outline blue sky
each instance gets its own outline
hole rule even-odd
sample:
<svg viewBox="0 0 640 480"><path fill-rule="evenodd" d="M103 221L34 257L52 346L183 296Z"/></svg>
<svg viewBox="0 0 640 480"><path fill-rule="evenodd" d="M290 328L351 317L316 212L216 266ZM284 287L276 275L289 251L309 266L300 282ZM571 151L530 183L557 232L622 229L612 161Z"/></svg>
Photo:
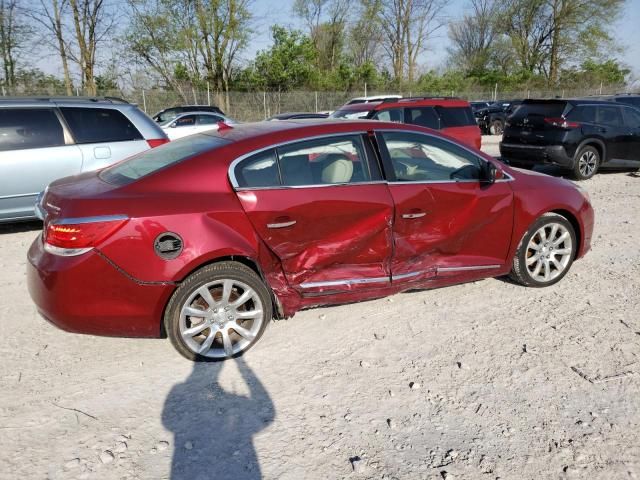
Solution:
<svg viewBox="0 0 640 480"><path fill-rule="evenodd" d="M251 58L256 51L270 47L271 42L269 29L271 25L276 24L300 28L305 28L292 14L292 8L293 0L281 0L277 2L266 0L254 0L253 9L256 21L255 30L255 37L245 55L247 58ZM638 78L640 73L640 0L627 0L623 13L611 29L619 43L625 47L616 57L629 66ZM422 65L428 69L436 68L444 63L446 56L446 48L448 44L446 26L437 32L437 37L432 39L430 48L423 56ZM450 18L457 18L462 15L468 2L464 0L450 0L444 14Z"/></svg>

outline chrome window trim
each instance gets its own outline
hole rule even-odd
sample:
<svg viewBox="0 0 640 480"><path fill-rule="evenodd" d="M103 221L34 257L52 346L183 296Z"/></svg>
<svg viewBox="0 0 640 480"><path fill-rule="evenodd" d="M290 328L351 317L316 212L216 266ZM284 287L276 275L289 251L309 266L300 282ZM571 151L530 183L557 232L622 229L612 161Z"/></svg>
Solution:
<svg viewBox="0 0 640 480"><path fill-rule="evenodd" d="M40 194L37 192L35 193L29 193L12 195L0 196L0 200L4 199L19 198L33 196L37 196Z"/></svg>
<svg viewBox="0 0 640 480"><path fill-rule="evenodd" d="M295 186L286 186L282 185L262 187L240 187L235 174L235 167L242 161L249 157L271 149L276 149L280 147L302 142L326 138L353 136L359 136L368 134L367 130L358 130L358 131L335 133L305 137L299 139L282 142L258 149L254 150L239 157L232 161L228 169L228 176L234 190L255 189L275 189L283 187L288 188L302 187L306 188L310 186L333 186L342 184L318 184ZM344 185L358 185L368 182L352 182Z"/></svg>
<svg viewBox="0 0 640 480"><path fill-rule="evenodd" d="M397 280L401 280L421 275L421 274L430 272L433 270L426 270L422 271L418 271L412 272L396 275L392 275L392 281Z"/></svg>
<svg viewBox="0 0 640 480"><path fill-rule="evenodd" d="M288 186L280 186L274 187L270 186L260 187L239 187L235 188L235 191L240 192L249 191L272 190L300 189L303 188L314 188L337 187L337 186L344 187L353 187L367 185L371 185L386 184L389 182L383 181L371 181L369 182L345 183L321 184L302 185Z"/></svg>
<svg viewBox="0 0 640 480"><path fill-rule="evenodd" d="M363 284L376 283L389 283L390 280L389 277L371 277L373 278L353 279L338 280L315 282L307 282L300 284L300 287L305 289L312 288L346 285L346 286Z"/></svg>
<svg viewBox="0 0 640 480"><path fill-rule="evenodd" d="M497 269L501 267L501 265L480 265L476 266L470 266L448 267L438 267L436 272L444 272L465 271L471 271L489 269Z"/></svg>
<svg viewBox="0 0 640 480"><path fill-rule="evenodd" d="M74 217L65 218L58 220L54 221L53 224L60 225L76 224L80 224L100 222L107 222L111 221L126 220L130 218L126 215L120 214L113 215L96 216L82 217Z"/></svg>

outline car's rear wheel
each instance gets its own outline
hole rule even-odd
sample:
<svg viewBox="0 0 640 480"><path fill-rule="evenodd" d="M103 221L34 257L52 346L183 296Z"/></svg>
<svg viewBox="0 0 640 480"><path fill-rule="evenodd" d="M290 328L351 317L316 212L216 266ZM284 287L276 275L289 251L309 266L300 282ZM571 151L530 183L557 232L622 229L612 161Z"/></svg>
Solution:
<svg viewBox="0 0 640 480"><path fill-rule="evenodd" d="M492 121L489 130L492 135L501 135L503 134L504 126L503 122L497 119Z"/></svg>
<svg viewBox="0 0 640 480"><path fill-rule="evenodd" d="M534 287L544 287L552 285L562 279L569 269L575 257L577 246L576 234L572 225L566 218L557 214L549 213L543 215L537 220L533 224L524 235L521 240L513 260L511 278L523 285Z"/></svg>
<svg viewBox="0 0 640 480"><path fill-rule="evenodd" d="M258 341L272 316L272 301L266 286L257 274L247 266L236 262L221 262L204 267L191 275L181 284L172 297L166 310L164 319L165 329L172 343L181 355L194 361L217 361L242 355Z"/></svg>
<svg viewBox="0 0 640 480"><path fill-rule="evenodd" d="M585 146L579 150L574 163L573 175L576 180L587 180L594 176L600 165L600 153L594 146Z"/></svg>

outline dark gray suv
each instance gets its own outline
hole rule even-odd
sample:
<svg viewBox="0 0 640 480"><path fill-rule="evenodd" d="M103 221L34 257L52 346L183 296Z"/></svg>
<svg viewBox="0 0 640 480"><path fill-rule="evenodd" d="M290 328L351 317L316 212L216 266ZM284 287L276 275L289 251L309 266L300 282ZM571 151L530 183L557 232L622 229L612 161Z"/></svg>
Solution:
<svg viewBox="0 0 640 480"><path fill-rule="evenodd" d="M0 223L4 222L33 219L36 215L34 207L38 195L50 183L59 178L101 168L148 149L167 142L167 136L157 124L134 105L118 99L60 97L56 98L17 98L0 100Z"/></svg>

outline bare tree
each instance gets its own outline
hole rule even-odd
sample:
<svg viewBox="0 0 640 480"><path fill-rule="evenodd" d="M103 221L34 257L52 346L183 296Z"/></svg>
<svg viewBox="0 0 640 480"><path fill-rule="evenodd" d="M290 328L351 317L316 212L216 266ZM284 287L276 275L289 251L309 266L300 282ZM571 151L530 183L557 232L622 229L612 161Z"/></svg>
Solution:
<svg viewBox="0 0 640 480"><path fill-rule="evenodd" d="M51 46L57 53L61 61L64 82L66 94L70 96L73 94L73 86L70 73L68 52L69 48L67 41L68 35L65 31L63 20L68 12L68 0L39 0L39 4L34 8L29 10L29 17L39 24L44 29L44 33L40 38L41 41Z"/></svg>
<svg viewBox="0 0 640 480"><path fill-rule="evenodd" d="M380 23L385 36L383 46L391 62L396 81L401 82L406 78L409 83L413 83L417 70L418 57L425 51L427 42L436 30L442 27L444 23L440 17L445 4L445 0L381 0Z"/></svg>
<svg viewBox="0 0 640 480"><path fill-rule="evenodd" d="M27 45L30 29L23 21L18 0L0 0L0 52L2 59L3 66L4 84L10 87L15 86L16 74L16 65L19 54Z"/></svg>
<svg viewBox="0 0 640 480"><path fill-rule="evenodd" d="M466 14L458 21L449 23L449 35L452 45L450 53L455 65L467 72L479 72L487 69L491 60L495 40L499 35L496 19L499 15L499 7L496 0L470 0L470 13Z"/></svg>
<svg viewBox="0 0 640 480"><path fill-rule="evenodd" d="M367 63L374 63L378 60L381 43L384 37L379 24L379 15L381 4L381 0L360 0L360 11L357 19L350 28L350 32L348 38L348 43L349 55L355 67L359 67Z"/></svg>
<svg viewBox="0 0 640 480"><path fill-rule="evenodd" d="M80 67L83 88L88 95L96 95L95 69L98 46L102 43L113 33L114 17L108 10L104 0L68 0L72 16L77 52L70 52L70 56Z"/></svg>

